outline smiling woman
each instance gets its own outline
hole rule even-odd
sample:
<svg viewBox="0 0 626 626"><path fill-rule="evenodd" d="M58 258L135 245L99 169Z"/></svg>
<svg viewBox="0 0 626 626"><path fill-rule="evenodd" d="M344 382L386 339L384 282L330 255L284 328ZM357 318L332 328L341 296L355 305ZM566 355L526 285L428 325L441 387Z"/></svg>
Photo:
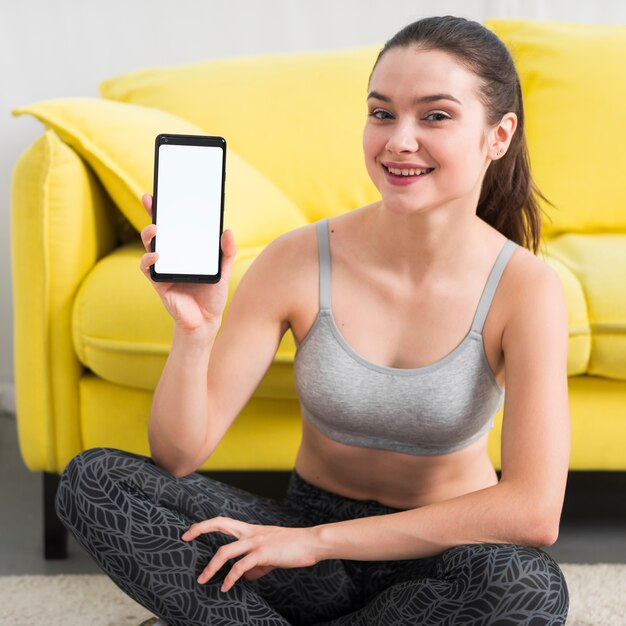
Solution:
<svg viewBox="0 0 626 626"><path fill-rule="evenodd" d="M474 196L478 196L477 215L489 223L497 215L502 223L491 224L512 240L526 243L536 252L539 239L539 210L534 196L540 195L532 183L524 135L521 89L508 52L492 33L484 35L495 40L495 58L487 62L488 46L471 48L464 54L454 53L455 42L452 35L440 31L431 35L433 41L421 39L419 45L412 38L414 34L408 27L396 35L379 56L370 78L370 91L368 97L368 116L363 143L368 171L375 184L382 166L386 181L392 185L408 185L446 165L445 185L450 196L466 197L469 184ZM494 67L509 68L509 81L499 79L500 90L494 90ZM520 179L518 187L505 190L503 184L514 172ZM412 155L411 160L391 161L389 154ZM434 45L436 37L449 41L449 48ZM428 155L431 162L415 161L415 154ZM526 223L512 216L518 211L527 218ZM448 159L454 159L455 169L446 166ZM512 157L497 163L509 150ZM445 201L446 196L437 195L438 201Z"/></svg>
<svg viewBox="0 0 626 626"><path fill-rule="evenodd" d="M568 590L560 567L541 548L556 541L569 461L569 414L567 394L567 317L559 277L536 256L541 222L525 146L523 109L518 76L504 43L479 24L458 17L420 19L399 32L381 50L369 80L363 146L366 168L381 197L375 203L285 234L266 247L244 276L222 321L235 245L232 232L223 233L223 279L213 286L152 283L176 323L172 348L154 396L149 427L152 459L113 449L94 448L77 455L66 468L58 490L57 513L87 551L124 591L174 626L215 624L262 625L564 624L568 608ZM303 437L284 502L257 497L194 473L214 450L260 382L288 328L298 344L293 370L303 416ZM487 455L487 436L504 402L501 480ZM144 228L141 268L148 279L157 255L149 251L156 227ZM145 209L151 214L151 197L143 196Z"/></svg>

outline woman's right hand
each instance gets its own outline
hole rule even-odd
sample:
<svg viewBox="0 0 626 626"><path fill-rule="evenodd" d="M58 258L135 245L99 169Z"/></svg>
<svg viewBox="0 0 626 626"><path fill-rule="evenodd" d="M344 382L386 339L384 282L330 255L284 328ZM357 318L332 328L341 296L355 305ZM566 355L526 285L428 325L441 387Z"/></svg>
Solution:
<svg viewBox="0 0 626 626"><path fill-rule="evenodd" d="M222 258L221 277L219 283L174 283L156 282L151 279L150 266L154 264L158 258L158 253L151 251L151 242L156 233L157 227L153 223L142 229L141 238L147 252L142 257L140 263L140 269L151 283L161 298L167 310L181 330L190 331L200 330L205 327L215 327L220 325L228 294L228 285L232 263L236 253L236 246L232 231L224 230L221 239ZM143 206L152 219L152 196L145 193L142 197Z"/></svg>

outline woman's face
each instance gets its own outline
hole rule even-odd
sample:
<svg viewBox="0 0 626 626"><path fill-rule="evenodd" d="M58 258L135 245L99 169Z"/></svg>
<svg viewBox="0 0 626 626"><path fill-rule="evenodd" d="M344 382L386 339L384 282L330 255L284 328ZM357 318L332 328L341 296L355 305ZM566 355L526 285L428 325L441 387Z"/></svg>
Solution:
<svg viewBox="0 0 626 626"><path fill-rule="evenodd" d="M486 111L479 99L479 78L448 54L438 50L421 50L416 47L392 48L382 56L371 77L368 100L368 116L363 135L363 147L368 173L381 194L384 206L394 212L405 214L445 205L467 207L469 203L477 204L483 177L494 150L486 120Z"/></svg>

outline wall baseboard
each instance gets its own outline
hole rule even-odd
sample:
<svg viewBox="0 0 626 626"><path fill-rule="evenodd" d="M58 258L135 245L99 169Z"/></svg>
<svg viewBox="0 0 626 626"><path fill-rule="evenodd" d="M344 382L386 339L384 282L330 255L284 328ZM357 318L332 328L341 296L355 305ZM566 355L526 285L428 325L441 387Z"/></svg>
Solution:
<svg viewBox="0 0 626 626"><path fill-rule="evenodd" d="M8 413L15 415L16 411L15 398L15 390L13 382L0 382L0 413Z"/></svg>

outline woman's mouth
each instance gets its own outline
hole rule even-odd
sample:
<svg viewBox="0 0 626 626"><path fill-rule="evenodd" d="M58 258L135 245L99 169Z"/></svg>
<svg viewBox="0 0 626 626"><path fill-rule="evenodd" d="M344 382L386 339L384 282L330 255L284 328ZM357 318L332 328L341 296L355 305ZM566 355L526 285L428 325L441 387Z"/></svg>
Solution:
<svg viewBox="0 0 626 626"><path fill-rule="evenodd" d="M391 184L398 185L406 185L414 183L425 177L432 172L435 168L402 168L383 165L382 166L387 179Z"/></svg>

